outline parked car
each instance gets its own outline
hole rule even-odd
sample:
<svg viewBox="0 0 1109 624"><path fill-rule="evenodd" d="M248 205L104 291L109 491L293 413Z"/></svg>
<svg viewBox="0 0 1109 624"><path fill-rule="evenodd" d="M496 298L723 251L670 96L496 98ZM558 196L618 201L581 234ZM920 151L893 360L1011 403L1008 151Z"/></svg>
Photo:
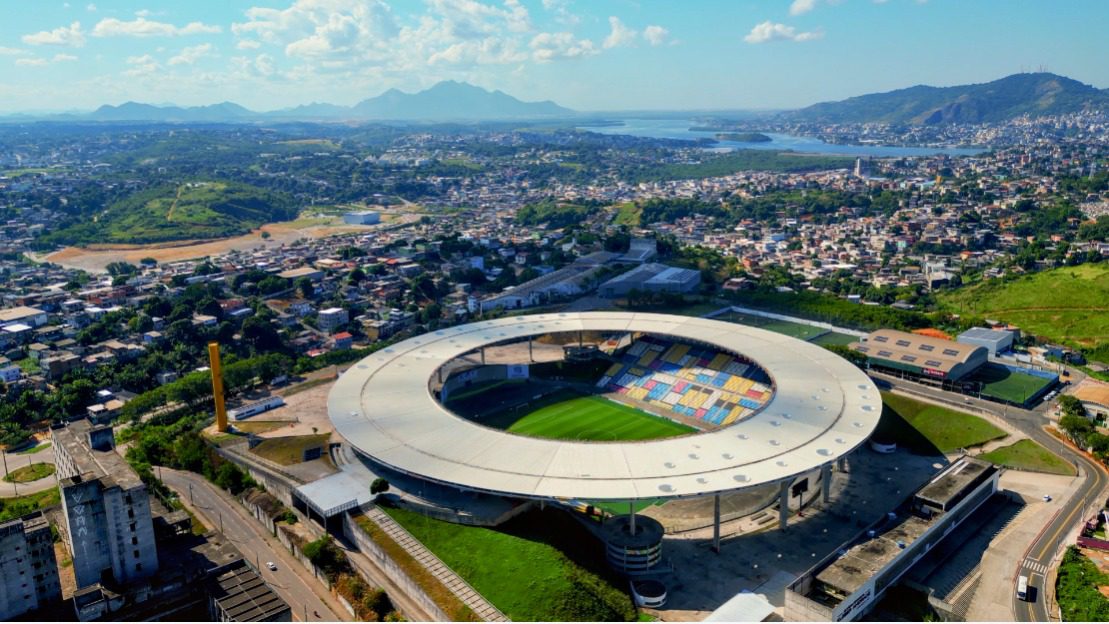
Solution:
<svg viewBox="0 0 1109 624"><path fill-rule="evenodd" d="M266 564L267 568L272 571L276 571L277 570L277 566L274 562L270 561L269 560Z"/></svg>

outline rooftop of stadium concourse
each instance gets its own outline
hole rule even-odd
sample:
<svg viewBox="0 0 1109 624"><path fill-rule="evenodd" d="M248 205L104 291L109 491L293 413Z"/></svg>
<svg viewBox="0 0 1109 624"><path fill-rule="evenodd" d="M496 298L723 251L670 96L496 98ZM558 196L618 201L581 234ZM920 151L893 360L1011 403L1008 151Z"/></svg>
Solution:
<svg viewBox="0 0 1109 624"><path fill-rule="evenodd" d="M821 347L764 330L700 318L626 312L552 313L505 318L442 329L391 346L354 364L338 379L329 396L328 411L337 431L356 450L377 463L403 473L461 489L537 499L633 500L700 496L782 481L831 463L861 445L873 431L881 414L881 399L876 387L861 370ZM775 392L761 412L739 423L700 435L639 442L597 443L528 438L486 428L456 416L437 402L427 382L445 362L490 344L553 332L640 332L700 343L748 358L773 377Z"/></svg>

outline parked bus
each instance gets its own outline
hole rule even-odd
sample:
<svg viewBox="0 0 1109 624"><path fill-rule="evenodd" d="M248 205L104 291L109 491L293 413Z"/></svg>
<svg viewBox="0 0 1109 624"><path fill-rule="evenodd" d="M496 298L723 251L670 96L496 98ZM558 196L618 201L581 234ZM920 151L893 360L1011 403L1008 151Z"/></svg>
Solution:
<svg viewBox="0 0 1109 624"><path fill-rule="evenodd" d="M1017 591L1017 598L1025 602L1028 598L1028 580L1027 576L1021 575L1018 580Z"/></svg>

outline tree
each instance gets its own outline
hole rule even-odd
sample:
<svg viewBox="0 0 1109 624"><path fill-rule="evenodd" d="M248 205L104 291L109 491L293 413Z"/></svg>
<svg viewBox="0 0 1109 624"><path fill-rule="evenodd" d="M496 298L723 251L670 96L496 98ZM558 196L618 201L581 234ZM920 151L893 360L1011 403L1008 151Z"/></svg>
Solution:
<svg viewBox="0 0 1109 624"><path fill-rule="evenodd" d="M256 484L252 478L234 464L224 461L216 471L215 477L213 481L218 487L228 490L231 494L236 495L248 487L254 487Z"/></svg>
<svg viewBox="0 0 1109 624"><path fill-rule="evenodd" d="M1071 416L1082 417L1086 417L1087 413L1081 401L1077 398L1071 395L1064 394L1058 397L1058 402L1063 414Z"/></svg>
<svg viewBox="0 0 1109 624"><path fill-rule="evenodd" d="M303 277L296 280L295 285L296 290L303 299L311 299L316 291L310 279L306 277Z"/></svg>
<svg viewBox="0 0 1109 624"><path fill-rule="evenodd" d="M259 352L278 350L283 347L281 337L271 323L260 316L251 316L244 321L242 327L242 335L245 342Z"/></svg>
<svg viewBox="0 0 1109 624"><path fill-rule="evenodd" d="M390 488L390 484L386 479L379 477L374 480L371 484L370 490L371 494L375 495L387 492Z"/></svg>

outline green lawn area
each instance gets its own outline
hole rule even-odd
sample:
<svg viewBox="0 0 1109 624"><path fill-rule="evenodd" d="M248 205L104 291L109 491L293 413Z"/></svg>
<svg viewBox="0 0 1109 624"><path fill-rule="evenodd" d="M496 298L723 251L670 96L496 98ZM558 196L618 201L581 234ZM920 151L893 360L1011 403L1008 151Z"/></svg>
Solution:
<svg viewBox="0 0 1109 624"><path fill-rule="evenodd" d="M45 491L24 496L0 499L0 522L4 522L30 513L34 511L54 506L60 504L60 495L57 486Z"/></svg>
<svg viewBox="0 0 1109 624"><path fill-rule="evenodd" d="M32 357L27 357L14 363L22 370L24 374L29 376L37 374L41 372L41 368L37 360Z"/></svg>
<svg viewBox="0 0 1109 624"><path fill-rule="evenodd" d="M1071 476L1075 474L1072 465L1034 441L1026 439L1007 446L996 449L977 457L1001 466L1022 469L1032 471Z"/></svg>
<svg viewBox="0 0 1109 624"><path fill-rule="evenodd" d="M672 306L668 305L655 306L648 308L644 308L640 311L662 314L668 314L701 317L705 315L718 310L727 306L718 303L712 302L695 302Z"/></svg>
<svg viewBox="0 0 1109 624"><path fill-rule="evenodd" d="M282 465L289 465L301 462L305 450L318 447L323 447L321 457L327 457L327 445L331 434L318 434L314 435L292 436L269 438L263 441L253 448L251 452Z"/></svg>
<svg viewBox="0 0 1109 624"><path fill-rule="evenodd" d="M834 345L845 346L860 339L855 336L830 331L810 340L812 343L823 346Z"/></svg>
<svg viewBox="0 0 1109 624"><path fill-rule="evenodd" d="M51 448L52 444L51 442L46 442L18 451L16 451L15 454L22 454L22 455L38 453L39 452Z"/></svg>
<svg viewBox="0 0 1109 624"><path fill-rule="evenodd" d="M281 429L293 424L292 421L267 421L250 420L248 421L235 422L231 424L238 432L258 434L266 433Z"/></svg>
<svg viewBox="0 0 1109 624"><path fill-rule="evenodd" d="M599 502L591 501L586 504L588 504L614 515L624 515L628 513L628 504L624 502L603 501ZM659 505L666 501L663 499L644 499L635 501L634 506L636 514L652 506Z"/></svg>
<svg viewBox="0 0 1109 624"><path fill-rule="evenodd" d="M467 526L430 519L407 509L382 508L392 517L511 619L517 621L631 621L637 618L625 582L609 569L603 559L603 545L564 512L556 510L529 511L496 528Z"/></svg>
<svg viewBox="0 0 1109 624"><path fill-rule="evenodd" d="M640 221L642 210L635 202L625 202L614 206L616 214L613 225L626 225L630 227L636 227L640 225Z"/></svg>
<svg viewBox="0 0 1109 624"><path fill-rule="evenodd" d="M1016 324L1025 332L1076 347L1094 351L1094 359L1109 359L1109 315L1104 314L1105 302L1109 300L1109 262L1064 267L1008 279L986 280L967 287L945 292L938 297L943 307L953 312L1001 320Z"/></svg>
<svg viewBox="0 0 1109 624"><path fill-rule="evenodd" d="M891 439L917 453L925 454L946 453L983 444L988 441L1005 437L1004 432L980 417L883 391L883 415L875 434L877 439Z"/></svg>
<svg viewBox="0 0 1109 624"><path fill-rule="evenodd" d="M504 429L512 433L544 438L599 441L659 439L692 433L697 431L691 427L629 407L599 396L584 395L572 390L562 390L527 404L528 411L521 414L511 409L485 417L480 422L488 426Z"/></svg>
<svg viewBox="0 0 1109 624"><path fill-rule="evenodd" d="M12 470L2 478L5 482L14 483L29 483L49 476L54 474L56 470L55 465L51 463L38 463L27 466L23 466Z"/></svg>
<svg viewBox="0 0 1109 624"><path fill-rule="evenodd" d="M807 340L825 333L827 330L803 324L734 312L730 312L715 318L722 320L755 327L797 338Z"/></svg>
<svg viewBox="0 0 1109 624"><path fill-rule="evenodd" d="M1024 404L1027 400L1052 383L1050 380L1032 375L1012 372L1004 367L993 364L986 364L968 380L984 383L981 394L1018 404Z"/></svg>
<svg viewBox="0 0 1109 624"><path fill-rule="evenodd" d="M1094 563L1086 557L1074 546L1069 546L1057 573L1056 598L1062 612L1062 620L1067 622L1076 621L1103 622L1109 621L1109 598L1100 593L1097 587L1109 585L1109 575L1102 573Z"/></svg>

